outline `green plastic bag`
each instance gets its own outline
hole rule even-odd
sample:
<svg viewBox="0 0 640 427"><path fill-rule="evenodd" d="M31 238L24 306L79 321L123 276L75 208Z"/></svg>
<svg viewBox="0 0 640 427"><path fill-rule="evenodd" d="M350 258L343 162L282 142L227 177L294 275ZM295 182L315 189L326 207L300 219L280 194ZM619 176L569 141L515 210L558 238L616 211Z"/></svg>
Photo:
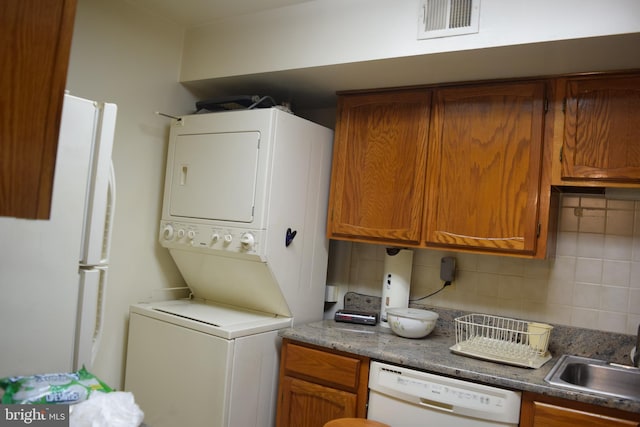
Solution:
<svg viewBox="0 0 640 427"><path fill-rule="evenodd" d="M0 387L4 392L1 403L6 404L71 404L86 400L93 392L102 392L107 393L114 390L84 368L74 372L27 376L9 377L0 379Z"/></svg>

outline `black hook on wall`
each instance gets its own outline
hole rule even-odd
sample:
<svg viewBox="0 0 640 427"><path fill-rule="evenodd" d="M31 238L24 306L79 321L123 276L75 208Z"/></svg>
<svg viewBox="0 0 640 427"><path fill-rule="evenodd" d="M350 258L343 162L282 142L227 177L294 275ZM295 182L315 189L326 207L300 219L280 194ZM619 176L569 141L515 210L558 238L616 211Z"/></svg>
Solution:
<svg viewBox="0 0 640 427"><path fill-rule="evenodd" d="M288 228L286 232L285 241L285 245L287 248L291 244L297 233L296 229L295 231L294 229L293 232L291 228Z"/></svg>

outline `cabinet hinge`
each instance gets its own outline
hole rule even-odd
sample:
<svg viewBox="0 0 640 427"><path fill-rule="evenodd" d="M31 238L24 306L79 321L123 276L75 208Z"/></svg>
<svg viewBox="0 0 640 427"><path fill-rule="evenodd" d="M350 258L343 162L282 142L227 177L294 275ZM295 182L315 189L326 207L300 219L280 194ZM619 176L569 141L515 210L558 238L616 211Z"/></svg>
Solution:
<svg viewBox="0 0 640 427"><path fill-rule="evenodd" d="M536 236L536 237L540 237L541 233L541 223L538 223L537 227Z"/></svg>
<svg viewBox="0 0 640 427"><path fill-rule="evenodd" d="M544 111L546 114L549 110L549 105L548 98L545 98L544 101Z"/></svg>

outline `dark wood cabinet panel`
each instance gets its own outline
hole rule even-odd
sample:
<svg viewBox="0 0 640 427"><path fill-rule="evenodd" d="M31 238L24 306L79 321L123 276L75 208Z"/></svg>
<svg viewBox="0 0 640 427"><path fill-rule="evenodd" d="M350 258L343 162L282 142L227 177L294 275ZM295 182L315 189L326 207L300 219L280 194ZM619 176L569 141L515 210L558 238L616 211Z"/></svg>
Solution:
<svg viewBox="0 0 640 427"><path fill-rule="evenodd" d="M12 216L24 218L45 219L49 217L59 129L76 5L76 0L3 0L0 4L0 77L0 138L0 216Z"/></svg>

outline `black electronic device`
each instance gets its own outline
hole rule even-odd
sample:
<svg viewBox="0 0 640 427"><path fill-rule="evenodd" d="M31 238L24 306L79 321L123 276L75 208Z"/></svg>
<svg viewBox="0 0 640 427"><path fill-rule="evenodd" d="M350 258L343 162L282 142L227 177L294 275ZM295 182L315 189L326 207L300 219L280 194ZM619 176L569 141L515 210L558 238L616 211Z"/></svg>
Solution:
<svg viewBox="0 0 640 427"><path fill-rule="evenodd" d="M378 321L378 314L376 313L367 312L351 310L338 310L335 314L334 319L338 322L355 323L359 324L372 325L376 325Z"/></svg>
<svg viewBox="0 0 640 427"><path fill-rule="evenodd" d="M455 257L448 256L441 259L440 278L444 281L449 283L453 281L455 277L456 261Z"/></svg>
<svg viewBox="0 0 640 427"><path fill-rule="evenodd" d="M196 103L196 109L198 113L203 112L214 112L242 109L265 108L272 107L276 105L275 101L269 96L265 96L261 97L257 95L241 95L237 96L222 96L210 99L198 101Z"/></svg>

